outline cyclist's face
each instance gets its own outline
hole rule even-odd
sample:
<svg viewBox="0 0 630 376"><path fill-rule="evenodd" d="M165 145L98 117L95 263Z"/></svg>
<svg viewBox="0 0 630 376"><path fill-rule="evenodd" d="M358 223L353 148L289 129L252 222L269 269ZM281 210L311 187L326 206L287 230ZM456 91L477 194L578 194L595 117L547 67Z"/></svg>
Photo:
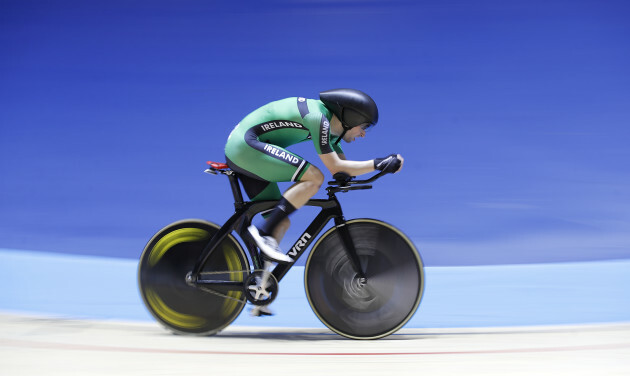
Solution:
<svg viewBox="0 0 630 376"><path fill-rule="evenodd" d="M361 138L365 137L366 133L364 129L360 126L356 126L347 131L343 138L344 140L345 141L349 143L355 141L355 139L359 137Z"/></svg>

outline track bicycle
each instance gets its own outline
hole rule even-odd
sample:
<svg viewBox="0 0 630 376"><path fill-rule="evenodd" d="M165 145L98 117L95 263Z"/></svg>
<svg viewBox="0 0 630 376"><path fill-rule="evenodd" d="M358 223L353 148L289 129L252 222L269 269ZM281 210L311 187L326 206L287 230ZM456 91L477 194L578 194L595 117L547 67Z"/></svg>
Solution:
<svg viewBox="0 0 630 376"><path fill-rule="evenodd" d="M247 229L254 216L275 206L276 201L244 201L236 172L223 163L209 162L205 172L228 177L234 199L235 213L221 226L205 220L193 219L179 221L166 226L150 239L141 256L138 269L139 288L145 305L156 320L175 333L199 335L214 335L236 320L248 301L255 306L270 304L278 295L280 281L314 241L303 272L306 295L312 309L321 322L334 332L351 339L378 339L394 333L409 321L419 306L424 290L424 272L422 260L412 241L394 226L375 219L345 219L336 194L373 188L371 183L383 176L383 171L366 180L356 180L345 173L336 173L326 188L328 199L309 199L307 206L320 207L320 211L288 252L294 263L274 265L264 259ZM331 219L334 225L318 237Z"/></svg>

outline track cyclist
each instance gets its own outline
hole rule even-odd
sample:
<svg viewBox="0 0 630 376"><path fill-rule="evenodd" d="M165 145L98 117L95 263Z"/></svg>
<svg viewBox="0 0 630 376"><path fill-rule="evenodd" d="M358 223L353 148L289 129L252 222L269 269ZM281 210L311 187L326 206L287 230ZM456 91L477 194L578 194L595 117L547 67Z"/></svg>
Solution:
<svg viewBox="0 0 630 376"><path fill-rule="evenodd" d="M260 226L251 225L248 229L265 258L276 263L290 263L294 261L277 246L290 226L289 215L301 207L316 194L324 181L324 176L319 168L285 148L311 139L321 160L332 175L340 171L356 177L377 170L395 173L401 169L404 160L400 154L392 154L388 156L365 161L347 160L339 143L341 139L349 143L366 136L366 131L378 122L378 109L372 98L357 89L335 89L319 93L319 100L293 97L271 102L257 109L245 117L232 131L225 146L226 161L230 168L238 173L244 190L252 201L265 200L278 200L277 205L264 215L266 221ZM277 182L296 182L283 193L280 192ZM255 314L270 314L269 309L261 308Z"/></svg>

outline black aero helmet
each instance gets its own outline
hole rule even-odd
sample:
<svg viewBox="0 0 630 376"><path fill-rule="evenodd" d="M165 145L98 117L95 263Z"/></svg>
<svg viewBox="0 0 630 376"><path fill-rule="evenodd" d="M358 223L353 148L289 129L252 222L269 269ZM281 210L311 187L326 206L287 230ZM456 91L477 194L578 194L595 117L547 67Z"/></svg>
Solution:
<svg viewBox="0 0 630 376"><path fill-rule="evenodd" d="M320 92L320 99L329 110L334 113L341 122L345 131L357 126L362 126L366 129L374 125L378 122L378 109L373 99L365 93L358 90L345 88L343 89L336 89Z"/></svg>

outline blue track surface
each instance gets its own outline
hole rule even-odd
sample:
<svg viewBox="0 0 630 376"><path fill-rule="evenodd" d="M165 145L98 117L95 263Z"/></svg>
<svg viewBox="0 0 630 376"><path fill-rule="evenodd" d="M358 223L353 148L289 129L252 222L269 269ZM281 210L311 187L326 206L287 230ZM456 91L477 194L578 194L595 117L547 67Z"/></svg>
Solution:
<svg viewBox="0 0 630 376"><path fill-rule="evenodd" d="M426 287L424 297L419 309L407 327L472 327L565 324L630 321L630 260L595 262L492 266L426 267ZM0 310L50 314L58 316L105 319L152 320L141 302L136 283L137 263L131 260L4 250L0 253ZM306 300L303 288L303 268L297 266L281 281L279 298L273 305L275 317L253 318L244 311L233 325L312 327L322 327Z"/></svg>

